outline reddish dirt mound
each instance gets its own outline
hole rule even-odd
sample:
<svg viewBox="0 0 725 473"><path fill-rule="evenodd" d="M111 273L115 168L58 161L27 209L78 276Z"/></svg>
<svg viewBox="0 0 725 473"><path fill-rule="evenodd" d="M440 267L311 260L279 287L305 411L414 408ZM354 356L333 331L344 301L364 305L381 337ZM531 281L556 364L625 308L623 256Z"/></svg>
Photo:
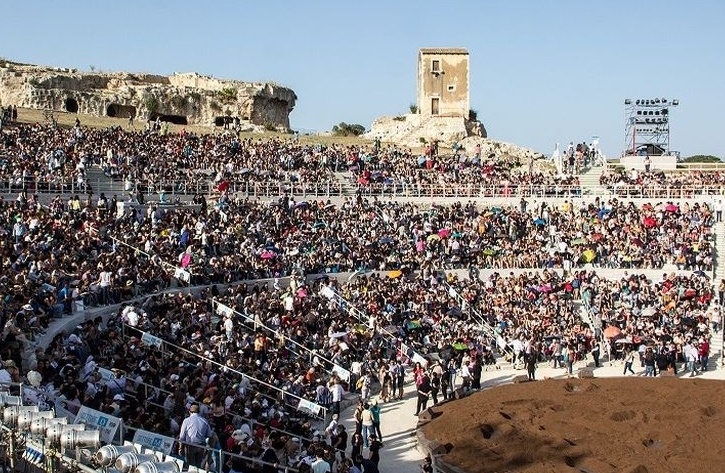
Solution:
<svg viewBox="0 0 725 473"><path fill-rule="evenodd" d="M441 459L469 473L540 472L638 473L671 472L675 473L717 471L725 464L725 431L722 427L725 420L725 397L720 394L725 386L722 381L694 380L671 378L614 378L610 379L584 379L550 380L503 386L477 393L465 399L434 408L441 415L421 428L427 439L452 445L452 450Z"/></svg>

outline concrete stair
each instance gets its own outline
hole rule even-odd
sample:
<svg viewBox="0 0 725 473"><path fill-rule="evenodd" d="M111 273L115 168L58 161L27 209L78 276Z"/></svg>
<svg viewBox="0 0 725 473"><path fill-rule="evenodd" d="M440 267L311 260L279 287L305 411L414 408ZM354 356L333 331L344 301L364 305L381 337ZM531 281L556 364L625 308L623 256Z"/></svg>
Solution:
<svg viewBox="0 0 725 473"><path fill-rule="evenodd" d="M599 180L604 168L600 166L595 167L590 167L583 173L578 175L582 190L583 195L606 195L608 191L605 187L600 185Z"/></svg>
<svg viewBox="0 0 725 473"><path fill-rule="evenodd" d="M122 200L125 193L123 181L120 179L113 179L105 175L102 169L96 166L91 166L86 169L86 180L92 187L94 195L99 196L102 192L110 199L113 195L117 195Z"/></svg>
<svg viewBox="0 0 725 473"><path fill-rule="evenodd" d="M711 310L715 309L718 303L717 296L719 282L725 278L725 223L719 222L714 225L715 241L715 268L713 281L712 281L715 297L711 305ZM708 370L723 368L725 343L723 339L725 335L721 327L718 334L712 334L710 345L710 356L708 366Z"/></svg>
<svg viewBox="0 0 725 473"><path fill-rule="evenodd" d="M357 192L357 184L351 180L350 176L350 172L346 171L342 172L336 172L334 173L336 181L340 186L341 191L340 194L342 196L355 196Z"/></svg>

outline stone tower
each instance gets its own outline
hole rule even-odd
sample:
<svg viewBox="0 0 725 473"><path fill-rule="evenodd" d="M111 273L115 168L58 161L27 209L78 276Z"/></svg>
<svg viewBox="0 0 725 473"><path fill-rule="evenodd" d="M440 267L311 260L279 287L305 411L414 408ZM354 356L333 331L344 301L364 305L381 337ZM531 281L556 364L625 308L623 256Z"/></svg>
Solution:
<svg viewBox="0 0 725 473"><path fill-rule="evenodd" d="M421 48L418 55L418 98L417 102L419 113L422 118L433 116L468 118L470 105L469 70L469 52L463 48Z"/></svg>

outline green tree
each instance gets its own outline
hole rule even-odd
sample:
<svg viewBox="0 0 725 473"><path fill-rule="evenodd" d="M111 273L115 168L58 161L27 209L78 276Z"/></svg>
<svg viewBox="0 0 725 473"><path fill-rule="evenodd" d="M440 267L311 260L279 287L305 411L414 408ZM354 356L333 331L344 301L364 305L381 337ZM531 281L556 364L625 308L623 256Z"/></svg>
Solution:
<svg viewBox="0 0 725 473"><path fill-rule="evenodd" d="M723 161L719 157L711 155L694 155L683 159L682 158L682 162L687 163L719 163Z"/></svg>
<svg viewBox="0 0 725 473"><path fill-rule="evenodd" d="M144 100L144 105L148 112L152 113L156 112L159 106L159 104L156 98L152 96L150 96Z"/></svg>
<svg viewBox="0 0 725 473"><path fill-rule="evenodd" d="M332 133L337 136L359 136L365 132L365 127L359 124L349 124L342 122L337 125L333 126Z"/></svg>
<svg viewBox="0 0 725 473"><path fill-rule="evenodd" d="M415 104L410 104L409 106L409 110L411 114L417 114L418 112L418 106Z"/></svg>

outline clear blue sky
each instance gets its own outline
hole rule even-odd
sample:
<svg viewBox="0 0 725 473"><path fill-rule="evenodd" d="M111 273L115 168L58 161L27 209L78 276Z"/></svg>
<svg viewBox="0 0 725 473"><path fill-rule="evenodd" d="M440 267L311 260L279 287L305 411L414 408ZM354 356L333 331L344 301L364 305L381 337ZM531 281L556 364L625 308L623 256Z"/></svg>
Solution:
<svg viewBox="0 0 725 473"><path fill-rule="evenodd" d="M486 1L370 0L366 2L326 1L245 1L127 0L120 2L81 0L75 1L5 1L3 7L1 55L13 60L56 66L162 73L194 71L219 77L253 81L271 80L293 88L300 99L291 117L292 128L326 130L341 121L369 126L376 116L405 113L416 98L416 51L421 47L466 47L471 55L471 103L492 137L551 153L554 143L583 140L599 135L606 154L618 155L624 144L624 98L677 97L682 105L671 114L672 148L685 154L725 154L724 140L719 138L725 109L725 1L623 0L593 1L524 0Z"/></svg>

